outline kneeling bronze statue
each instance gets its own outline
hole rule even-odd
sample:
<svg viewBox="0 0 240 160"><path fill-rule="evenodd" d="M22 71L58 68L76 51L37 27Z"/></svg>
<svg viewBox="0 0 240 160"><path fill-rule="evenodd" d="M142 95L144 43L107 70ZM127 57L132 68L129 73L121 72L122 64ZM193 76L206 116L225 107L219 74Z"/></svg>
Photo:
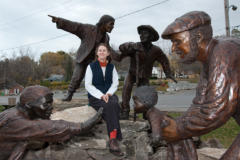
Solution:
<svg viewBox="0 0 240 160"><path fill-rule="evenodd" d="M83 123L74 123L61 120L49 120L50 116L52 112L53 94L48 88L41 86L31 86L24 89L20 97L20 101L16 107L7 110L0 113L0 160L19 160L23 159L24 155L27 150L31 149L32 144L37 142L41 143L50 142L61 142L65 141L69 139L74 135L76 135L88 132L94 125L94 124L100 120L102 112L102 107L94 117L90 119Z"/></svg>

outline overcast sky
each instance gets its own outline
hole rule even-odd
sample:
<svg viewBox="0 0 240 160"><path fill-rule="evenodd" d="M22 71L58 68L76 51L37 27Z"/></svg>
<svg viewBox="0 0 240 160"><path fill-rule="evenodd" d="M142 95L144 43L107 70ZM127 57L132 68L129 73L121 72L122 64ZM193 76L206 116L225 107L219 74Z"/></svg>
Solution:
<svg viewBox="0 0 240 160"><path fill-rule="evenodd" d="M207 12L211 16L214 35L224 35L225 33L224 0L20 0L0 0L0 58L4 57L13 57L13 52L17 53L20 48L15 48L23 45L27 45L23 48L30 48L35 55L34 56L37 60L43 52L52 51L57 51L62 50L67 52L71 50L76 50L79 46L81 42L79 38L62 30L56 28L56 26L47 15L49 14L74 21L85 23L95 24L103 14L109 14L116 18L115 27L110 36L110 43L117 47L122 43L129 41L135 42L139 41L139 36L136 29L138 25L146 24L151 25L161 34L166 27L178 17L190 11L199 10ZM235 26L240 25L240 0L229 0L229 5L234 4L239 8L235 11L229 10L230 20L230 25ZM140 9L156 4L161 2L163 3L122 18L117 18ZM160 39L158 43L164 49L168 46L170 42Z"/></svg>

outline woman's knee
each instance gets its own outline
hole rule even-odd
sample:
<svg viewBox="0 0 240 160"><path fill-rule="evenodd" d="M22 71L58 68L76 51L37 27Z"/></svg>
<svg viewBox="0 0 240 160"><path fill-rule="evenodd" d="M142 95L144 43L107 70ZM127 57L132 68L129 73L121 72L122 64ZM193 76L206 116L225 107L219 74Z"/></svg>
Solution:
<svg viewBox="0 0 240 160"><path fill-rule="evenodd" d="M118 97L115 95L111 95L113 96L109 96L109 102L112 103L119 103Z"/></svg>

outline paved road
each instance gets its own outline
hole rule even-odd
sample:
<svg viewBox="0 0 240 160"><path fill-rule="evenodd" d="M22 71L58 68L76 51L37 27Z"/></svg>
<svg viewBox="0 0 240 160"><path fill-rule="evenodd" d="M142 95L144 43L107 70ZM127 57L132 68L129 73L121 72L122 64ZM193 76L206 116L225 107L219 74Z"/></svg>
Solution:
<svg viewBox="0 0 240 160"><path fill-rule="evenodd" d="M185 111L190 105L195 94L195 90L183 90L185 91L181 91L168 93L163 94L161 93L158 94L158 102L156 106L158 108L163 111ZM16 98L18 102L19 96L0 96L0 105L6 105L8 102L8 98L11 97L16 97ZM82 91L84 92L79 92L75 93L73 98L78 98L87 99L87 96L86 91ZM66 93L58 92L57 91L54 95L54 98L61 99L63 98ZM132 106L133 102L131 99L130 105ZM119 98L121 102L121 95Z"/></svg>
<svg viewBox="0 0 240 160"><path fill-rule="evenodd" d="M164 94L160 93L158 95L158 102L156 106L158 108L163 111L186 111L190 105L194 96L195 96L195 90L182 90L182 91L167 93ZM75 93L73 98L80 98L87 99L87 95L85 91L83 92L81 92ZM60 98L60 99L64 97L64 94L62 93L55 93L54 96L56 98ZM133 102L131 99L130 104L132 107ZM119 96L120 102L121 100L121 96Z"/></svg>
<svg viewBox="0 0 240 160"><path fill-rule="evenodd" d="M186 90L184 91L180 91L173 93L162 94L158 94L158 102L156 106L161 110L164 111L186 111L190 106L195 95L195 90Z"/></svg>

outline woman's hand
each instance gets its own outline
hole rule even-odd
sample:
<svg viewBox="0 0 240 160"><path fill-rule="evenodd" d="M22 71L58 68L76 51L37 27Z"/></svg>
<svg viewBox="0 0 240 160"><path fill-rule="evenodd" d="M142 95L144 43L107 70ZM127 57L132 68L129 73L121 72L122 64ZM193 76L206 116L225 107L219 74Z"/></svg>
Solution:
<svg viewBox="0 0 240 160"><path fill-rule="evenodd" d="M109 99L109 94L106 94L102 96L101 99L105 101L107 104Z"/></svg>

